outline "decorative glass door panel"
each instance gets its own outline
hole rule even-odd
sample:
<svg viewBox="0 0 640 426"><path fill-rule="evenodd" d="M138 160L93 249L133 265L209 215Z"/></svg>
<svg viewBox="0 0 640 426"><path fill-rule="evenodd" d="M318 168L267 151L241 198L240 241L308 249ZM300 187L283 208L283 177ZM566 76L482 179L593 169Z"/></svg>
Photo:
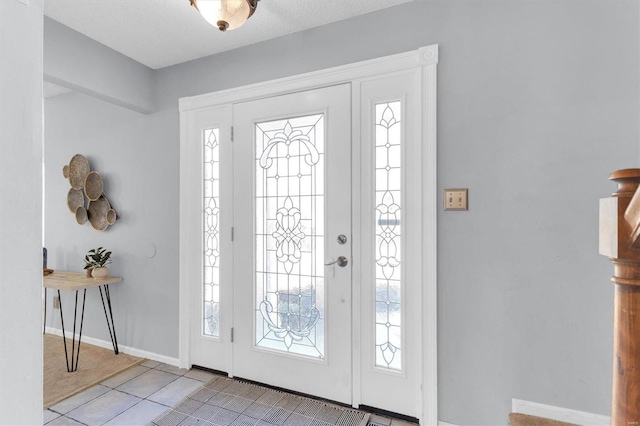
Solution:
<svg viewBox="0 0 640 426"><path fill-rule="evenodd" d="M256 346L284 351L289 353L319 358L324 357L324 247L324 181L322 176L324 167L324 114L316 114L307 116L257 123L255 127L256 171L255 203L256 209L256 280Z"/></svg>
<svg viewBox="0 0 640 426"><path fill-rule="evenodd" d="M351 356L351 262L332 264L332 258L351 259L351 98L349 85L340 85L252 101L234 105L234 229L234 315L233 375L350 404L352 399ZM346 235L347 243L339 243L337 236Z"/></svg>
<svg viewBox="0 0 640 426"><path fill-rule="evenodd" d="M203 335L215 337L220 337L219 327L220 291L220 250L219 243L220 231L219 227L220 201L220 176L219 171L220 161L219 138L219 128L204 130L203 159L204 157L203 172L204 207L203 214L204 241L203 246L204 250L203 269Z"/></svg>
<svg viewBox="0 0 640 426"><path fill-rule="evenodd" d="M401 343L401 205L401 165L402 161L401 150L402 129L401 110L401 101L376 104L375 109L376 118L375 147L376 180L375 184L376 248L376 290L375 294L376 314L376 345L375 366L401 371L402 366Z"/></svg>

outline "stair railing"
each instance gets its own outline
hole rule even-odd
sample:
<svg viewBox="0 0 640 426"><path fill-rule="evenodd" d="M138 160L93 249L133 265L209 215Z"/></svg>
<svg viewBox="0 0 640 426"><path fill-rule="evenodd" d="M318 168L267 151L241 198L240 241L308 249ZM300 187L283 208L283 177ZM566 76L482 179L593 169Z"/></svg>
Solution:
<svg viewBox="0 0 640 426"><path fill-rule="evenodd" d="M614 266L614 274L611 279L615 288L614 311L614 328L611 424L618 426L640 426L640 420L640 200L640 169L626 169L613 172L608 178L619 184L617 190L611 197L600 200L600 230L599 253L610 258Z"/></svg>

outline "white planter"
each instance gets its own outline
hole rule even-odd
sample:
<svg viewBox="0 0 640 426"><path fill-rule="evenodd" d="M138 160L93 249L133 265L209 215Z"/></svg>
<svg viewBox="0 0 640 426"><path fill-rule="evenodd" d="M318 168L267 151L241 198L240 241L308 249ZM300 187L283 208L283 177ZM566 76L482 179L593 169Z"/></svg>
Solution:
<svg viewBox="0 0 640 426"><path fill-rule="evenodd" d="M104 278L108 276L108 268L106 267L97 267L99 268L94 268L92 271L92 277L95 278Z"/></svg>

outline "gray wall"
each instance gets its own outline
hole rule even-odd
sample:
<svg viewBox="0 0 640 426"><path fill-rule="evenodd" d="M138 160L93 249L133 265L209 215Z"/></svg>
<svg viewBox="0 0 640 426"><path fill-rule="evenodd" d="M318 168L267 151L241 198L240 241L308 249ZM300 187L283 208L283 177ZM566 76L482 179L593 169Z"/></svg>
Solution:
<svg viewBox="0 0 640 426"><path fill-rule="evenodd" d="M0 425L29 425L42 424L42 318L41 309L42 287L42 62L42 0L33 0L25 3L15 0L2 0L0 4L0 262L0 287L2 291L0 299Z"/></svg>
<svg viewBox="0 0 640 426"><path fill-rule="evenodd" d="M154 123L153 116L147 116L83 95L74 93L48 99L45 103L45 154L46 164L45 217L45 244L49 251L49 261L51 269L83 271L83 256L89 249L101 246L113 251L113 263L108 266L112 275L125 277L124 283L111 286L116 330L120 344L171 357L177 357L178 325L178 194L179 188L178 147L162 133L166 130L161 123ZM105 232L97 232L87 223L83 226L78 225L66 204L69 182L62 176L62 168L77 152L86 155L91 167L103 176L106 196L119 215L118 221ZM110 341L98 292L89 290L83 335ZM49 308L47 315L48 326L60 328L59 312ZM71 298L63 296L63 307L69 319L73 314Z"/></svg>
<svg viewBox="0 0 640 426"><path fill-rule="evenodd" d="M46 241L60 267L81 267L80 257L89 248L103 244L117 252L112 271L127 278L115 292L117 311L116 323L124 344L176 358L178 354L178 185L179 141L178 98L296 74L410 50L434 43L440 44L438 116L438 187L470 187L469 212L440 212L438 220L439 362L439 418L455 424L506 424L512 397L605 415L609 413L612 328L612 295L610 262L597 254L598 199L609 195L615 187L606 180L612 170L637 166L639 127L639 13L637 1L478 0L419 1L157 71L156 113L143 116L76 94L52 99L46 102L46 140L47 180ZM77 225L63 204L68 186L61 176L61 167L76 151L88 155L95 169L106 174L106 192L122 215L121 221L103 235ZM86 334L105 339L106 329L98 316L89 319ZM151 242L158 248L154 259L143 254Z"/></svg>
<svg viewBox="0 0 640 426"><path fill-rule="evenodd" d="M154 98L155 86L154 71L122 54L94 41L63 25L49 18L45 18L44 59L44 79L52 83L143 113L148 113L154 111Z"/></svg>

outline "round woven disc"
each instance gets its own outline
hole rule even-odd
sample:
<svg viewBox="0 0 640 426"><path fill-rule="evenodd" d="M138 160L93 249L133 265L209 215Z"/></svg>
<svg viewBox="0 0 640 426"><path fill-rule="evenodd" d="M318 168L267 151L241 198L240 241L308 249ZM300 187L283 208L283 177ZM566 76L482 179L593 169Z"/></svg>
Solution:
<svg viewBox="0 0 640 426"><path fill-rule="evenodd" d="M85 193L87 197L90 201L95 201L102 195L103 189L103 179L99 173L95 171L91 171L87 176L84 183L84 187Z"/></svg>
<svg viewBox="0 0 640 426"><path fill-rule="evenodd" d="M75 213L79 207L84 207L85 202L84 197L82 190L78 190L71 188L68 193L67 200L67 205L71 213Z"/></svg>
<svg viewBox="0 0 640 426"><path fill-rule="evenodd" d="M78 190L83 189L85 180L87 176L90 172L90 168L88 160L84 156L80 154L75 154L72 158L69 165L69 180L72 188Z"/></svg>
<svg viewBox="0 0 640 426"><path fill-rule="evenodd" d="M114 209L110 209L109 211L108 209L106 216L106 220L109 225L113 225L115 222L117 218L117 215L115 210Z"/></svg>
<svg viewBox="0 0 640 426"><path fill-rule="evenodd" d="M85 223L86 223L87 219L88 219L87 210L83 207L79 207L76 211L75 215L77 223L81 225Z"/></svg>
<svg viewBox="0 0 640 426"><path fill-rule="evenodd" d="M107 213L110 209L110 205L108 201L105 197L101 195L96 201L90 201L88 208L88 218L91 225L95 230L101 231L105 230L108 226L107 219Z"/></svg>

